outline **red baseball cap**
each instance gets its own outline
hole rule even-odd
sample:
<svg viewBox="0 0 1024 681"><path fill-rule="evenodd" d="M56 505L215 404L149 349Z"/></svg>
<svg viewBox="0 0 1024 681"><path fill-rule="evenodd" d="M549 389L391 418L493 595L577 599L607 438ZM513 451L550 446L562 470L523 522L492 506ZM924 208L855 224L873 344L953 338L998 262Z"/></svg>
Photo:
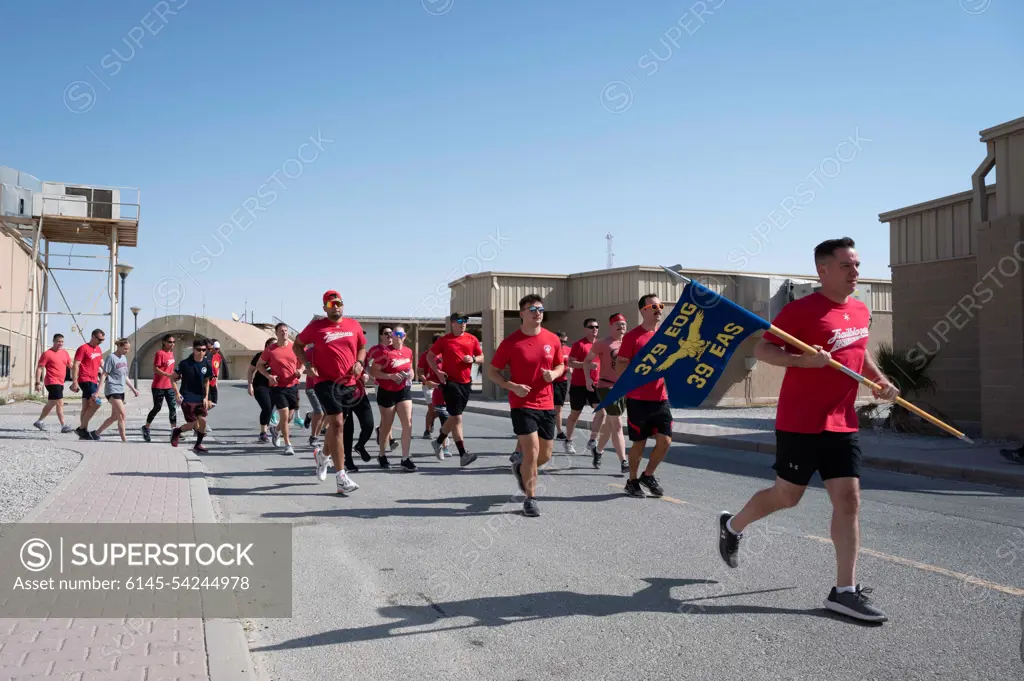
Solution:
<svg viewBox="0 0 1024 681"><path fill-rule="evenodd" d="M323 303L327 303L330 300L334 298L341 298L340 294L334 290L327 290L323 295Z"/></svg>

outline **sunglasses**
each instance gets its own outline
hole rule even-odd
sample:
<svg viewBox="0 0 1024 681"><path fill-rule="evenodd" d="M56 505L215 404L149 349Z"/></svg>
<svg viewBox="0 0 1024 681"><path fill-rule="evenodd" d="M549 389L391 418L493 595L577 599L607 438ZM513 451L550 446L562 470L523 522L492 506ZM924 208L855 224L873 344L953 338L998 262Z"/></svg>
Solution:
<svg viewBox="0 0 1024 681"><path fill-rule="evenodd" d="M643 306L642 310L652 309L653 310L663 310L665 306L662 302L658 304L650 304Z"/></svg>
<svg viewBox="0 0 1024 681"><path fill-rule="evenodd" d="M335 308L342 307L344 304L341 299L334 299L325 303L325 307L331 308Z"/></svg>
<svg viewBox="0 0 1024 681"><path fill-rule="evenodd" d="M403 332L401 331L397 331L392 334L392 335L399 338L403 338L407 335Z"/></svg>
<svg viewBox="0 0 1024 681"><path fill-rule="evenodd" d="M586 329L599 330L600 327L597 325L589 325L585 327Z"/></svg>
<svg viewBox="0 0 1024 681"><path fill-rule="evenodd" d="M546 310L543 306L531 306L526 309L530 312L537 313L537 312L542 313Z"/></svg>
<svg viewBox="0 0 1024 681"><path fill-rule="evenodd" d="M194 348L195 351L203 352L207 352L208 349L204 347L202 348Z"/></svg>
<svg viewBox="0 0 1024 681"><path fill-rule="evenodd" d="M456 322L454 323L462 324L466 324L469 320L465 318L458 318L452 321Z"/></svg>

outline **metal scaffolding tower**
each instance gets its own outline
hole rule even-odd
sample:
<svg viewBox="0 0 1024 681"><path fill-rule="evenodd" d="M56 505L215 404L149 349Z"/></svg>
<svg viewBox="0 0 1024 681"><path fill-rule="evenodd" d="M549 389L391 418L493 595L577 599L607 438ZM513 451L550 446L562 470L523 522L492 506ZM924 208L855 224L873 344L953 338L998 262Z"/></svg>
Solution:
<svg viewBox="0 0 1024 681"><path fill-rule="evenodd" d="M136 188L70 184L55 182L41 182L32 176L5 168L0 168L0 231L8 235L30 257L23 309L0 310L0 319L8 319L7 329L13 329L10 319L18 315L18 337L28 341L18 343L12 351L11 369L4 387L7 394L13 390L15 367L26 361L33 365L47 344L48 318L52 315L71 316L75 327L81 332L86 328L77 318L89 316L109 317L108 343L113 343L119 332L117 309L120 293L118 274L130 270L130 266L119 263L120 248L137 246L140 211L140 190ZM109 310L104 312L72 311L57 278L57 271L90 272L104 275ZM57 243L100 247L108 251L103 255L91 254L52 253L50 246ZM101 260L103 268L89 267L89 262L82 263L82 267L50 267L51 258L56 257L90 261ZM60 294L64 311L49 310L50 281ZM34 392L36 382L30 378L28 392ZM12 271L9 286L19 286Z"/></svg>

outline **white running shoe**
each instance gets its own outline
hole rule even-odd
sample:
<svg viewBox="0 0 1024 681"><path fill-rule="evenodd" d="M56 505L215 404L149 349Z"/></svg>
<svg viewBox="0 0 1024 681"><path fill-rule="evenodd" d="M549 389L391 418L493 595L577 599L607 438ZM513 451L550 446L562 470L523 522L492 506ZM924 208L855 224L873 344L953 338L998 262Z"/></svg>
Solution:
<svg viewBox="0 0 1024 681"><path fill-rule="evenodd" d="M340 494L344 494L353 492L359 489L359 485L352 481L344 471L339 471L336 475L337 492Z"/></svg>
<svg viewBox="0 0 1024 681"><path fill-rule="evenodd" d="M38 420L32 424L34 427L41 431L46 431L46 428L41 420Z"/></svg>
<svg viewBox="0 0 1024 681"><path fill-rule="evenodd" d="M317 476L320 481L325 481L327 476L328 466L328 457L324 455L322 450L318 445L313 451L314 459L316 463L316 470Z"/></svg>
<svg viewBox="0 0 1024 681"><path fill-rule="evenodd" d="M283 454L287 456L292 456L295 454L293 446L289 445L287 445L285 449Z"/></svg>
<svg viewBox="0 0 1024 681"><path fill-rule="evenodd" d="M438 461L443 461L448 454L446 446L438 445L435 439L432 443L434 447L435 454Z"/></svg>
<svg viewBox="0 0 1024 681"><path fill-rule="evenodd" d="M570 440L564 440L564 450L566 454L570 455L574 455L577 453L575 447L574 443Z"/></svg>
<svg viewBox="0 0 1024 681"><path fill-rule="evenodd" d="M269 428L270 433L273 446L276 448L281 446L281 439L277 427L272 424Z"/></svg>

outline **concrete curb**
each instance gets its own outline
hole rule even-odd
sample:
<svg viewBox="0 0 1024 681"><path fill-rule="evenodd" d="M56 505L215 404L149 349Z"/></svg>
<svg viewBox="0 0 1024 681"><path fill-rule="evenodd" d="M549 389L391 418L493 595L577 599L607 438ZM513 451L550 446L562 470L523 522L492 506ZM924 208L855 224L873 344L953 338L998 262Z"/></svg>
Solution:
<svg viewBox="0 0 1024 681"><path fill-rule="evenodd" d="M246 637L241 622L234 619L204 619L203 623L208 666L210 681L257 681L255 666L251 658ZM214 523L218 522L208 487L206 475L207 470L198 455L187 449L182 452L187 462L194 523Z"/></svg>
<svg viewBox="0 0 1024 681"><path fill-rule="evenodd" d="M55 446L55 449L74 453L79 455L80 459L78 463L65 478L54 487L38 504L18 522L22 523L34 523L47 507L52 503L53 499L61 494L73 483L86 467L86 457L84 453L70 447L62 446Z"/></svg>
<svg viewBox="0 0 1024 681"><path fill-rule="evenodd" d="M977 484L1005 487L1015 489L1024 489L1024 466L1020 470L994 471L927 462L905 461L865 455L862 462L865 467L875 469L934 478L962 481ZM759 453L774 456L776 451L775 442L766 442L732 436L699 434L684 431L673 433L673 442L710 446ZM477 404L470 402L464 411L500 417L508 417L508 409ZM593 420L581 415L577 425L589 428ZM413 402L426 405L426 401L421 397L414 397Z"/></svg>

